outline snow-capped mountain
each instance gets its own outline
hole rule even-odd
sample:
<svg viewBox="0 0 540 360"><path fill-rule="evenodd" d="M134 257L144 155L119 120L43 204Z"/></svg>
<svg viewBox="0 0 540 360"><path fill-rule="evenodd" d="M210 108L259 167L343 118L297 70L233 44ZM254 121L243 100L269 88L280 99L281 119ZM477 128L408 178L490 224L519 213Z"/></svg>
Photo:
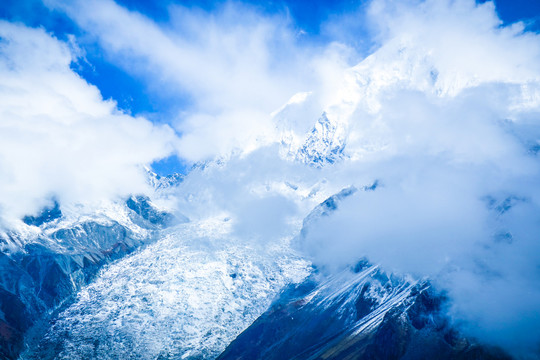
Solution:
<svg viewBox="0 0 540 360"><path fill-rule="evenodd" d="M164 176L159 175L147 168L146 169L148 182L151 187L157 190L160 190L178 186L184 179L184 175L177 173L172 174Z"/></svg>
<svg viewBox="0 0 540 360"><path fill-rule="evenodd" d="M466 359L507 359L507 355L459 332L447 315L448 298L427 280L388 272L383 266L365 260L334 273L310 261L307 239L315 224L334 215L340 203L360 193L369 195L392 190L369 204L377 211L377 200L383 201L384 210L371 217L373 225L401 218L396 224L411 232L404 243L389 242L411 256L415 236L425 229L440 237L439 226L452 231L466 216L451 219L451 230L441 218L469 209L448 199L465 194L473 198L471 216L487 222L475 199L480 198L496 211L496 243L480 243L481 250L496 249L476 263L494 279L505 278L488 262L515 240L510 230L499 223L514 203L532 204L515 195L514 177L504 178L502 187L490 180L508 174L521 176L536 157L524 158L519 145L538 142L534 132L527 131L528 121L510 123L520 114L515 105L531 90L531 105L536 99L534 90L512 84L504 88L505 77L479 71L483 78L465 64L455 71L431 50L401 39L392 41L344 73L340 90L325 101L311 93L299 93L272 115L278 136L274 143L197 164L191 174L160 176L147 169L148 185L190 210L190 218L155 205L148 196L134 195L121 201L110 201L91 211L54 201L40 213L24 216L21 224L0 234L0 358L47 359L127 358L144 359L415 359L419 358ZM475 121L460 121L482 93L474 93L481 84L495 87L497 110L479 108ZM343 233L327 231L315 246L337 249ZM442 254L444 269L470 265ZM356 261L360 256L354 240L346 249ZM397 231L373 237L377 240L403 235ZM518 179L527 185L537 179L533 176ZM349 222L347 232L355 234L357 224ZM494 135L491 142L477 137L487 133ZM496 197L484 191L488 182ZM471 98L460 93L471 87ZM359 206L367 217L371 208ZM438 212L449 204L450 212ZM395 106L383 106L390 101L398 102ZM509 226L519 222L510 217Z"/></svg>
<svg viewBox="0 0 540 360"><path fill-rule="evenodd" d="M507 355L498 349L487 347L458 333L446 314L447 298L431 286L429 281L385 272L381 267L364 260L337 273L328 273L314 269L285 239L282 243L254 244L231 233L231 219L218 217L161 228L156 239L139 251L102 268L94 281L80 290L75 299L55 315L44 335L29 337L29 346L22 359L125 358L150 359L284 359L332 359L355 358L389 359L444 358L508 359ZM330 197L313 209L303 222L303 227L293 245L302 245L303 238L321 218L331 216L347 198L360 190L351 186ZM364 187L359 191L378 191L376 184Z"/></svg>
<svg viewBox="0 0 540 360"><path fill-rule="evenodd" d="M346 144L346 140L343 134L338 132L338 126L330 121L325 113L323 113L308 136L305 141L296 154L297 159L305 163L317 166L322 166L326 163L331 164L341 160L345 156L343 152Z"/></svg>
<svg viewBox="0 0 540 360"><path fill-rule="evenodd" d="M94 282L80 291L72 305L63 310L43 338L37 339L23 358L33 359L116 358L158 359L213 359L244 329L264 311L281 288L288 284L301 282L310 272L310 264L292 251L286 244L268 246L251 244L230 234L230 221L216 218L171 227L162 231L159 240L132 255L104 268Z"/></svg>
<svg viewBox="0 0 540 360"><path fill-rule="evenodd" d="M265 313L235 339L217 359L232 359L355 359L511 359L502 349L485 345L460 333L447 314L449 300L443 292L434 288L428 280L389 273L365 260L360 260L357 264L337 272L315 271L301 283L285 287ZM303 239L318 220L330 216L339 208L340 202L356 192L357 188L346 188L329 198L318 206L305 218L297 242L301 247ZM363 188L363 191L376 191L377 184Z"/></svg>
<svg viewBox="0 0 540 360"><path fill-rule="evenodd" d="M18 227L10 229L0 236L2 251L0 255L2 276L0 280L0 321L3 330L0 334L0 358L13 359L24 349L24 337L33 334L39 335L45 325L44 320L53 315L54 311L70 301L71 297L85 285L94 279L100 268L114 260L129 254L142 245L150 243L157 238L160 228L188 220L158 208L150 202L149 198L142 196L133 196L124 202L108 203L95 213L80 213L78 209L62 209L56 200L51 207L45 208L37 215L24 217L23 222Z"/></svg>
<svg viewBox="0 0 540 360"><path fill-rule="evenodd" d="M339 161L345 157L344 150L347 138L346 127L341 122L340 118L329 119L327 113L323 111L318 118L308 116L314 114L310 107L314 107L311 93L301 93L294 95L290 101L272 115L277 130L280 143L282 156L289 159L302 162L316 167L320 167L326 164L332 164ZM313 123L307 125L306 118L310 119L318 119ZM302 120L304 126L298 126L299 117L304 117Z"/></svg>
<svg viewBox="0 0 540 360"><path fill-rule="evenodd" d="M510 359L505 353L498 349L487 347L465 337L453 328L444 311L446 298L431 288L429 283L387 274L378 267L363 261L354 267L332 275L315 274L301 284L287 287L263 315L231 343L218 359L410 359Z"/></svg>

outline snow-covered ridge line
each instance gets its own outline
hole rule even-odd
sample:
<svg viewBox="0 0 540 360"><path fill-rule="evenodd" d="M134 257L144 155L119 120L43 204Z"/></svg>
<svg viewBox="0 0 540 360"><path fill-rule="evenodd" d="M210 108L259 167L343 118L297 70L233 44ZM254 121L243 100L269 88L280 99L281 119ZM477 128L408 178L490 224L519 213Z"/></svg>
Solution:
<svg viewBox="0 0 540 360"><path fill-rule="evenodd" d="M286 244L279 246L255 246L230 234L230 222L219 217L179 225L164 229L159 240L138 252L103 269L98 279L82 290L73 304L60 314L58 320L34 349L25 355L25 359L65 359L93 357L106 358L111 354L120 358L135 357L143 359L167 358L206 359L215 358L235 336L243 330L264 311L281 288L289 283L301 282L311 272L310 264L291 251Z"/></svg>
<svg viewBox="0 0 540 360"><path fill-rule="evenodd" d="M158 208L150 202L149 198L142 196L135 196L122 203L112 202L104 202L99 210L93 213L82 212L76 207L62 207L56 202L49 208L43 209L40 214L33 216L26 216L23 221L0 236L1 250L0 254L1 270L4 275L0 281L0 323L6 331L0 334L0 355L9 358L15 358L23 348L24 336L33 324L52 314L58 307L62 306L83 286L93 279L101 267L110 262L132 252L143 244L148 244L158 238L159 229L174 223L187 220ZM40 329L34 329L30 332L34 334L40 334Z"/></svg>

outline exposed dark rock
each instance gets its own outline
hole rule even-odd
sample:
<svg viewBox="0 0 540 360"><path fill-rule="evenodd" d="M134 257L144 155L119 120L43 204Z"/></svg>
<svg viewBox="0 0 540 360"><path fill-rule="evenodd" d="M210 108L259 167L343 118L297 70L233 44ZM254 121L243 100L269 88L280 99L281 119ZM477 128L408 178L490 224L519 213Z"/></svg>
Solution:
<svg viewBox="0 0 540 360"><path fill-rule="evenodd" d="M162 227L170 225L175 222L179 223L188 221L188 219L181 215L176 216L168 212L160 210L154 205L153 205L148 197L139 195L130 197L126 202L127 207L130 209L143 220L143 225L152 225L158 227ZM139 223L135 217L134 222Z"/></svg>
<svg viewBox="0 0 540 360"><path fill-rule="evenodd" d="M30 215L26 216L21 220L28 225L39 226L57 219L61 217L62 215L58 201L54 201L53 206L49 207L45 207L45 208L41 210L40 214L33 216Z"/></svg>
<svg viewBox="0 0 540 360"><path fill-rule="evenodd" d="M21 246L20 250L0 253L0 359L16 359L24 347L24 343L29 331L33 333L32 337L39 337L39 330L35 325L68 301L83 286L92 280L102 266L131 252L152 236L153 229L168 224L173 215L159 210L152 205L147 198L138 198L128 203L134 212L134 219L139 219L138 224L147 232L147 238L134 235L131 229L112 220L95 221L90 220L75 224L67 228L61 228L47 234L43 233L37 239L25 244L23 239L19 241L15 238L3 241ZM39 216L33 217L28 216L23 220L30 225L40 226L62 216L58 204L52 208L44 210Z"/></svg>
<svg viewBox="0 0 540 360"><path fill-rule="evenodd" d="M373 360L398 359L510 359L501 350L488 347L466 338L453 328L445 315L446 298L432 289L428 283L412 284L403 279L397 280L395 276L389 276L374 266L366 268L364 263L360 271L344 273L318 281L313 277L294 289L286 289L269 309L231 343L218 359L222 360L235 359L311 359L339 360L346 359L368 359Z"/></svg>

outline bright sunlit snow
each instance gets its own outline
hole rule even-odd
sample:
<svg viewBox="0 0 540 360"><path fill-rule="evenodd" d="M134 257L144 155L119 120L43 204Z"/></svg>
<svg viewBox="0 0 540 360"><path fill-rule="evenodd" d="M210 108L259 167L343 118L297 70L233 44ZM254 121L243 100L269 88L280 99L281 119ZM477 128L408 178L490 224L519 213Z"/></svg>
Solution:
<svg viewBox="0 0 540 360"><path fill-rule="evenodd" d="M8 0L0 13L0 273L0 332L0 358L136 358L215 358L257 319L268 320L272 302L297 284L300 288L316 276L319 285L291 307L307 302L324 313L326 300L349 306L363 295L373 300L373 311L355 325L354 336L378 329L386 315L412 306L415 287L423 281L444 296L446 323L478 343L499 348L517 358L539 358L540 288L540 41L537 5L517 1L425 0L334 2L217 2L78 0ZM390 290L371 280L379 272L399 278ZM361 259L369 261L369 273L350 273ZM365 284L375 293L362 293Z"/></svg>

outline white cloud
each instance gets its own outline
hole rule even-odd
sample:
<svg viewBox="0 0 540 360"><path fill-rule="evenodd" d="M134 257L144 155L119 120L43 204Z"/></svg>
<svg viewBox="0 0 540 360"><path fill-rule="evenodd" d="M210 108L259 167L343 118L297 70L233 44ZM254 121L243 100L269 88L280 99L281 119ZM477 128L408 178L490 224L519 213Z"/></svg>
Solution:
<svg viewBox="0 0 540 360"><path fill-rule="evenodd" d="M537 152L540 142L540 39L538 34L524 33L520 24L502 28L490 1L478 6L473 0L437 1L373 1L367 17L376 29L379 49L352 69L344 70L352 50L337 43L316 49L298 45L286 19L264 17L241 5L228 5L213 14L175 6L170 9L171 21L159 24L108 0L79 1L61 5L51 0L100 42L111 58L162 91L178 94L188 92L194 102L176 124L183 137L175 148L181 156L194 161L241 150L260 150L231 157L225 165L216 164L192 172L181 186L179 208L191 218L220 214L231 217L236 232L247 238L274 239L297 229L297 220L326 195L352 184L362 187L379 178L381 186L374 192L359 192L344 202L334 216L323 219L305 238L304 249L319 265L343 266L365 256L391 269L429 276L451 296L455 321L465 321L467 331L522 355L535 350L540 340L533 330L540 316L540 242L538 237L540 218L540 169ZM276 147L261 147L275 140L270 115L296 93L311 91L311 96L297 97L274 118L297 138L317 119L311 117L323 109L347 136L346 152L351 160L319 171L280 159ZM124 145L147 162L171 149L150 136L149 150L139 155L130 140L168 131L112 112L113 105L103 102L97 92L68 70L69 56L65 48L54 55L54 62L63 61L65 75L83 88L67 92L54 100L67 115L54 117L56 134L71 128L75 92L87 94L79 100L85 105L88 97L95 99L83 117L118 119L114 128L131 135ZM21 174L11 182L30 189L28 173L48 163L32 159L33 148L24 158L29 168L4 173ZM53 158L62 152L62 140L75 149L70 140L78 135L70 133L54 142L53 151L43 144L41 155ZM134 169L135 158L123 159L110 167ZM32 124L23 141L42 138ZM36 200L51 188L57 189L59 179L30 197ZM85 184L74 171L65 184ZM106 148L117 140L111 131L111 141L97 143ZM43 78L33 92L51 84ZM95 156L84 157L96 170ZM58 179L54 166L47 178ZM326 27L334 32L340 27L329 23ZM120 126L129 123L141 132ZM29 151L19 144L17 154ZM514 206L502 212L506 201ZM122 150L98 154L123 154ZM41 101L43 108L55 102ZM23 105L18 111L32 111Z"/></svg>
<svg viewBox="0 0 540 360"><path fill-rule="evenodd" d="M531 332L540 317L540 241L538 229L540 209L538 185L540 181L540 163L536 153L540 139L540 35L522 32L522 26L501 27L492 3L477 5L473 0L411 2L373 1L371 11L372 21L379 25L381 46L376 52L348 71L348 81L338 100L328 106L328 116L348 130L348 144L345 150L353 160L346 166L352 183L357 176L369 174L380 180L380 187L374 192L359 192L344 202L334 217L323 218L310 232L303 246L316 262L331 267L347 265L364 255L390 269L430 277L451 296L454 320L465 322L464 328L473 335L502 346L523 357L537 351L540 338ZM513 207L503 212L505 203L511 203Z"/></svg>
<svg viewBox="0 0 540 360"><path fill-rule="evenodd" d="M146 192L145 176L142 166L171 153L175 139L174 131L166 126L155 126L143 118L134 118L117 111L114 102L103 100L97 88L88 84L69 68L73 58L68 45L54 38L41 29L34 29L1 21L0 27L0 205L2 218L7 221L15 220L26 214L33 214L54 197L64 204L73 203L90 204L136 192Z"/></svg>
<svg viewBox="0 0 540 360"><path fill-rule="evenodd" d="M536 35L531 33L523 33L524 27L519 23L503 28L491 1L480 5L468 0L423 1L416 6L399 5L386 1L375 1L371 9L371 14L376 20L384 36L385 47L401 46L403 56L417 55L417 63L408 75L412 77L418 76L415 70L423 69L423 61L435 64L436 70L435 89L442 93L456 94L464 88L487 82L505 82L520 83L538 79L539 65L535 60L540 54L540 45L536 39Z"/></svg>
<svg viewBox="0 0 540 360"><path fill-rule="evenodd" d="M536 236L540 199L536 184L540 183L540 167L534 149L540 141L539 115L540 111L540 42L537 34L524 33L519 24L502 28L491 3L477 5L471 0L410 2L373 1L368 15L378 32L379 49L356 66L344 71L352 50L337 43L319 49L319 56L295 42L280 18L265 18L241 7L230 6L215 15L182 8L171 8L171 22L160 25L109 1L101 0L63 8L84 28L93 33L114 59L129 68L128 60L138 59L136 72L150 72L166 85L166 91L188 91L195 101L178 126L184 133L178 152L187 159L196 160L230 153L233 149L257 149L276 138L262 136L273 128L268 116L296 93L311 91L311 96L298 96L273 116L282 130L291 131L298 142L322 109L347 135L346 152L352 159L329 170L316 171L278 158L276 148L268 147L229 159L227 164L192 172L181 186L180 209L193 218L219 213L231 217L236 232L244 237L270 241L297 230L298 221L315 202L351 183L361 187L379 178L381 186L375 192L359 192L344 203L335 216L323 219L307 238L303 248L317 263L331 267L347 265L364 256L393 270L431 276L452 297L452 314L472 334L521 354L533 351L539 339L529 333L538 318L540 245ZM525 199L503 214L497 213L506 199ZM84 11L86 5L98 8L96 12ZM235 20L242 10L242 23Z"/></svg>
<svg viewBox="0 0 540 360"><path fill-rule="evenodd" d="M96 39L111 59L132 74L142 77L153 90L188 97L191 101L175 121L171 120L183 136L178 149L180 156L191 161L203 160L227 153L234 149L250 150L275 140L270 115L296 93L316 88L322 91L315 96L327 96L334 89L327 80L345 65L338 60L344 51L343 46L330 46L325 53L315 46L301 45L296 32L286 15L264 16L251 7L240 3L225 3L211 13L195 8L170 5L168 22L158 23L138 13L130 11L109 0L75 1L70 3L48 0L50 6L64 10L83 29ZM325 86L316 85L324 82Z"/></svg>

